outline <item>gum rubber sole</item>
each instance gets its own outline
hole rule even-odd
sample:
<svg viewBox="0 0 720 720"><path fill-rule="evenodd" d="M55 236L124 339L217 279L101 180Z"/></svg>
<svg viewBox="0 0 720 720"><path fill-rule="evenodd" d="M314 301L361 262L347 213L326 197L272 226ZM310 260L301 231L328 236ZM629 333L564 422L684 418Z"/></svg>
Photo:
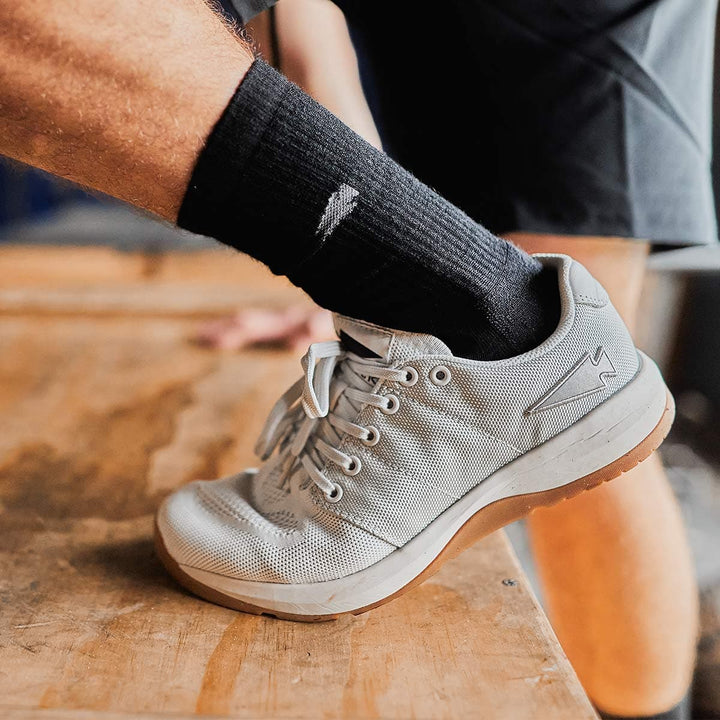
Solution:
<svg viewBox="0 0 720 720"><path fill-rule="evenodd" d="M527 516L539 507L550 507L620 476L640 463L659 447L669 431L674 418L674 402L671 394L666 391L666 403L662 416L653 430L633 449L608 465L568 484L549 490L500 499L480 509L458 530L447 545L425 569L400 589L376 602L347 612L322 615L301 615L268 609L245 602L201 583L186 573L168 552L156 522L155 529L155 543L157 553L166 568L179 584L198 596L211 602L233 609L257 615L263 614L281 619L306 622L331 621L345 614L358 615L390 601L418 585L438 571L444 563L453 558L482 538L512 522Z"/></svg>

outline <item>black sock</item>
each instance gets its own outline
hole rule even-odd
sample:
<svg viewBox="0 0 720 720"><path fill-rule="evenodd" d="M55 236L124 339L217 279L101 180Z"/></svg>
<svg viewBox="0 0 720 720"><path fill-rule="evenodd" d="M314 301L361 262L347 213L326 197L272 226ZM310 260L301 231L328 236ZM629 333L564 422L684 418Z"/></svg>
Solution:
<svg viewBox="0 0 720 720"><path fill-rule="evenodd" d="M349 129L335 117L262 61L255 62L212 132L194 170L178 219L179 225L197 233L209 235L266 263L274 273L286 275L322 306L341 313L392 328L434 334L446 342L454 354L475 359L499 359L533 349L553 331L560 315L557 276L526 254L487 231Z"/></svg>

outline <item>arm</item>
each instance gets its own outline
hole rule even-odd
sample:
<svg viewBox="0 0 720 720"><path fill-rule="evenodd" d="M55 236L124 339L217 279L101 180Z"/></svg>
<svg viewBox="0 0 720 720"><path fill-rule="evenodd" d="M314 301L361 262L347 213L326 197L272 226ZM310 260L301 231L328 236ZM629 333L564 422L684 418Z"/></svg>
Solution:
<svg viewBox="0 0 720 720"><path fill-rule="evenodd" d="M276 7L276 23L279 51L278 64L283 73L307 92L371 144L380 149L381 141L362 90L356 57L343 13L329 0L280 0Z"/></svg>

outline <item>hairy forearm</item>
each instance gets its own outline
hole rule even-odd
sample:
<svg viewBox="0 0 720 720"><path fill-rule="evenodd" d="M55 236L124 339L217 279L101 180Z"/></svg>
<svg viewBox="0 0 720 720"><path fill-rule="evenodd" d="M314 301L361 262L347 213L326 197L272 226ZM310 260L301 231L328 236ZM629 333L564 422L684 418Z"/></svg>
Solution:
<svg viewBox="0 0 720 720"><path fill-rule="evenodd" d="M230 31L202 0L173 0L169 3L146 0L101 3L95 0L0 0L0 149L1 153L118 197L174 221L197 156L207 136L252 62L252 51Z"/></svg>

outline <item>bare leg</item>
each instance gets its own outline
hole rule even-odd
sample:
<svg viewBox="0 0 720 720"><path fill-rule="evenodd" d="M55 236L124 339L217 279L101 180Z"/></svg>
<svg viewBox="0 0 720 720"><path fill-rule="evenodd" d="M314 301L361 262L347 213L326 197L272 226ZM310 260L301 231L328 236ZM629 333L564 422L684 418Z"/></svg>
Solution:
<svg viewBox="0 0 720 720"><path fill-rule="evenodd" d="M528 525L554 628L590 697L603 710L620 716L649 715L668 710L679 702L689 688L694 661L697 626L697 592L693 568L681 516L657 454L615 481L552 508L539 510L529 517ZM604 238L589 239L517 234L509 238L529 252L565 252L583 263L605 287L630 329L634 329L648 245Z"/></svg>
<svg viewBox="0 0 720 720"><path fill-rule="evenodd" d="M223 25L218 16L201 0L174 0L170 3L142 0L106 3L88 0L18 2L11 0L0 1L0 153L43 168L51 172L118 197L174 221L198 154L207 136L252 62L252 51Z"/></svg>

